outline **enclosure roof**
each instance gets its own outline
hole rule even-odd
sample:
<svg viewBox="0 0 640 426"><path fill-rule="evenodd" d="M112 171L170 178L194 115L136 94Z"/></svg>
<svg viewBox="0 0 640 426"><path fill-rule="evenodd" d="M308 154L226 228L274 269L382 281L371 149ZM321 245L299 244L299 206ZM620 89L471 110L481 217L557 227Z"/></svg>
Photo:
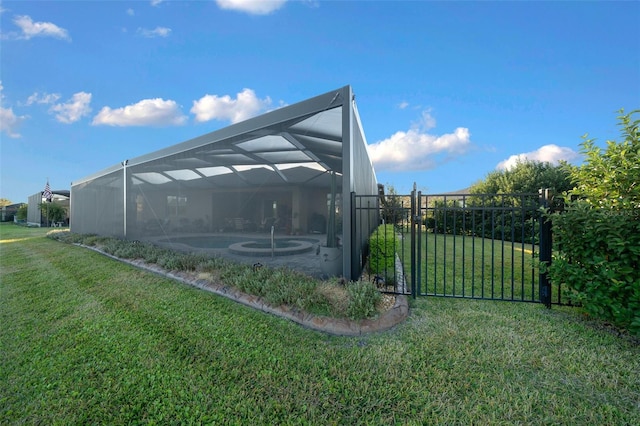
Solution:
<svg viewBox="0 0 640 426"><path fill-rule="evenodd" d="M125 167L130 168L133 185L170 185L175 184L191 187L238 187L271 184L302 184L316 186L330 184L329 172L343 173L343 105L350 100L351 86L344 87L289 106L283 107L267 113L149 154L128 160L123 163L74 183L78 184Z"/></svg>
<svg viewBox="0 0 640 426"><path fill-rule="evenodd" d="M70 199L70 191L68 190L53 190L51 191L52 195L51 199L55 201L67 200ZM40 191L29 197L45 198L44 197L44 191Z"/></svg>

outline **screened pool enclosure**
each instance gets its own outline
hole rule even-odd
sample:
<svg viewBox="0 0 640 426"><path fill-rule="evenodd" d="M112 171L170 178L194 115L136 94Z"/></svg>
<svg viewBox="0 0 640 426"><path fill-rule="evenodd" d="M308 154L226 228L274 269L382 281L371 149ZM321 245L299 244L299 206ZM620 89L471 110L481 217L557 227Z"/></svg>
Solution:
<svg viewBox="0 0 640 426"><path fill-rule="evenodd" d="M287 266L315 276L340 275L354 280L360 272L364 244L370 230L354 232L360 219L351 214L354 195L375 195L378 191L376 177L367 152L365 138L351 86L346 87L276 110L152 153L131 159L72 183L71 192L71 232L102 235L149 242L183 250L221 255L241 261ZM377 217L370 217L362 222L377 224Z"/></svg>

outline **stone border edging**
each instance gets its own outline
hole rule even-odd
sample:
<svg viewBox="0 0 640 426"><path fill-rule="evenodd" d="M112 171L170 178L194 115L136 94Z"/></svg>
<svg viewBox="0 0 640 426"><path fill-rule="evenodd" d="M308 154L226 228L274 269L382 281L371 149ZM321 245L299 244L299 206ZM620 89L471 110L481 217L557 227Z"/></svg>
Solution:
<svg viewBox="0 0 640 426"><path fill-rule="evenodd" d="M90 249L111 258L144 270L167 277L198 288L227 298L252 308L287 319L310 329L340 336L359 336L375 332L386 331L394 327L405 320L409 315L408 298L404 295L396 295L396 300L394 306L374 319L351 320L344 318L335 318L310 314L285 306L274 307L263 301L261 297L247 294L230 287L195 278L186 273L167 271L155 265L150 265L140 261L119 258L94 247L76 244L82 247Z"/></svg>

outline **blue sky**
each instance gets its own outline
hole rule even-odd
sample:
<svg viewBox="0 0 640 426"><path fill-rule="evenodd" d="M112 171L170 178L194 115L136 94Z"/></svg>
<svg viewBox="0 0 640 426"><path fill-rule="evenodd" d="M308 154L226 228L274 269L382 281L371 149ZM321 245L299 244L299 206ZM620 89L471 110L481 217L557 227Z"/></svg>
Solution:
<svg viewBox="0 0 640 426"><path fill-rule="evenodd" d="M507 167L519 158L580 163L580 139L586 132L603 146L607 139L618 139L617 110L640 109L640 2L549 2L305 1L86 1L1 1L0 6L0 133L1 143L0 198L26 203L28 196L42 190L48 178L52 189L70 189L71 182L131 158L158 150L279 107L292 104L348 84L352 85L379 183L392 184L399 193L409 192L415 181L419 189L433 194L464 189L498 167Z"/></svg>

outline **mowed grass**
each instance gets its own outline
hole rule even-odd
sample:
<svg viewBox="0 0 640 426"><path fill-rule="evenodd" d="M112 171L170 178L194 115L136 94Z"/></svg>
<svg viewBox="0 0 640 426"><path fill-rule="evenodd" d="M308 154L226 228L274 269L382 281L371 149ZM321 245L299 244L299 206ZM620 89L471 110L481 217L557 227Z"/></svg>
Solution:
<svg viewBox="0 0 640 426"><path fill-rule="evenodd" d="M460 235L434 234L423 230L419 242L415 245L420 248L420 256L415 259L419 264L416 278L418 294L439 295L472 298L484 298L535 302L539 301L538 275L538 247L531 244L515 243L494 239ZM405 234L402 241L403 264L410 280L411 262L411 235Z"/></svg>
<svg viewBox="0 0 640 426"><path fill-rule="evenodd" d="M350 424L640 424L640 346L586 319L570 308L546 309L538 304L420 298L413 304L409 320L390 332L350 338L325 335L160 276L144 272L81 247L67 245L45 238L45 230L1 225L0 230L0 341L2 352L0 368L0 423L9 424Z"/></svg>

